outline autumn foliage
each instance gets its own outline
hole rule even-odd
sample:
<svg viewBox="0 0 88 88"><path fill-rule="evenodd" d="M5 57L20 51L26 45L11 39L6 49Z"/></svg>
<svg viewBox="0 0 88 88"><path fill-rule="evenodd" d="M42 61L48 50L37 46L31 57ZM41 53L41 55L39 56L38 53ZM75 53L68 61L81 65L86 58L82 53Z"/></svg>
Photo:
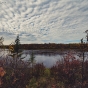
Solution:
<svg viewBox="0 0 88 88"><path fill-rule="evenodd" d="M8 68L4 66L4 68L2 67L0 67L0 82L1 88L10 88L8 87L13 88L81 88L79 87L83 88L87 88L88 84L88 63L87 59L84 63L84 72L82 73L82 61L80 59L76 59L76 57L71 53L67 53L69 54L64 55L62 59L62 60L57 61L55 65L50 68L46 68L43 64L44 63L38 63L34 64L33 68L33 70L31 66L19 68L13 69L15 68ZM82 81L82 75L83 73L83 84ZM25 61L24 63L26 64Z"/></svg>

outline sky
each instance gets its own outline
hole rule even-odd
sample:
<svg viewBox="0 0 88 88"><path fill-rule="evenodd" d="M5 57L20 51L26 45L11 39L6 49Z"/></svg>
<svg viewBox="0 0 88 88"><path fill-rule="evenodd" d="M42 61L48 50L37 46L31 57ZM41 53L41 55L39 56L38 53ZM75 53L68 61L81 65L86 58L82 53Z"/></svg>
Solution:
<svg viewBox="0 0 88 88"><path fill-rule="evenodd" d="M10 44L15 41L16 38L19 33L20 41L22 44L38 43L75 43L79 43L82 38L85 40L86 38L85 39L86 34L85 31L88 30L88 0L0 0L0 37L4 37L4 44Z"/></svg>

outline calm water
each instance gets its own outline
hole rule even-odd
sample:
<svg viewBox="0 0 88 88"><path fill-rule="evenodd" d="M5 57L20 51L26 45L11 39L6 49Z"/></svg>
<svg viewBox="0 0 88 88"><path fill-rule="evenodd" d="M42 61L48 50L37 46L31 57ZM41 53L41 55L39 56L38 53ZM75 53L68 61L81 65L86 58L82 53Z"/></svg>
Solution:
<svg viewBox="0 0 88 88"><path fill-rule="evenodd" d="M59 61L63 60L63 57L69 53L70 53L75 57L77 58L75 59L82 59L82 57L80 53L81 52L74 51L70 50L72 51L67 51L69 50L65 51L54 50L50 51L52 50L36 50L30 51L32 50L27 50L25 51L26 50L22 51L25 53L23 54L27 54L27 57L23 60L28 60L30 58L30 54L33 52L35 57L36 63L43 63L46 67L50 67L54 65L55 65L56 61L57 61L61 60ZM88 57L88 52L85 52L85 61Z"/></svg>
<svg viewBox="0 0 88 88"><path fill-rule="evenodd" d="M67 55L69 52L75 56L77 60L78 59L82 58L82 55L80 58L81 53L80 55L80 52L74 51L70 50L72 51L67 51L69 50L65 51L53 50L23 50L23 54L22 57L27 56L23 59L26 61L29 60L31 53L33 52L35 57L36 63L43 63L46 67L50 67L54 65L55 65L56 61L63 60L63 56ZM0 54L0 58L1 56L4 57L8 56L9 53L8 50L4 50L6 51L1 51ZM88 52L85 52L85 61L88 57ZM4 56L3 54L4 52ZM9 58L11 58L10 56Z"/></svg>

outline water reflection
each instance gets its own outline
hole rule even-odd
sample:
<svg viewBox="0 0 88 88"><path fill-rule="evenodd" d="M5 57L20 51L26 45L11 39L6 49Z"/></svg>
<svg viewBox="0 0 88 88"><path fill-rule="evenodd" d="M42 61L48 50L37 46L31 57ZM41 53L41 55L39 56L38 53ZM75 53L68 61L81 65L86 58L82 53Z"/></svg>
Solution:
<svg viewBox="0 0 88 88"><path fill-rule="evenodd" d="M24 50L23 53L24 53L23 57L26 53L27 55L27 57L23 60L28 60L30 58L30 54L33 52L35 56L36 63L43 63L46 67L50 67L54 65L56 62L56 61L61 60L63 60L63 56L67 54L68 53L70 52L68 51L63 51L63 52L58 50L54 51L56 50L51 51L49 50L50 51L46 50L32 50L34 51L28 50ZM80 58L74 53L76 52L72 53L74 54L76 58ZM71 52L73 52L72 50Z"/></svg>
<svg viewBox="0 0 88 88"><path fill-rule="evenodd" d="M26 55L25 59L24 57L24 61L30 60L29 59L32 52L33 52L35 56L36 63L43 63L46 67L50 67L54 65L56 62L56 61L61 60L63 60L63 56L67 55L69 52L75 56L77 58L75 59L80 59L81 61L82 57L82 54L80 57L80 52L76 51L71 51L73 50L69 51L65 51L53 50L23 50L22 58L23 57ZM3 54L4 52L3 59L4 57L8 58L6 57L7 55L9 59L11 59L10 55L9 57L8 54L9 53L8 50L6 50L2 53L0 53L1 54ZM85 52L85 60L87 60L88 58L88 52ZM0 57L0 59L1 59L1 58Z"/></svg>
<svg viewBox="0 0 88 88"><path fill-rule="evenodd" d="M57 61L61 59L63 57L59 55L56 55L52 56L54 55L48 56L50 55L41 55L43 54L38 55L40 54L36 55L35 56L36 63L43 63L45 65L43 66L49 67L53 66L56 62ZM23 60L28 60L30 57L30 55L26 55L28 56Z"/></svg>

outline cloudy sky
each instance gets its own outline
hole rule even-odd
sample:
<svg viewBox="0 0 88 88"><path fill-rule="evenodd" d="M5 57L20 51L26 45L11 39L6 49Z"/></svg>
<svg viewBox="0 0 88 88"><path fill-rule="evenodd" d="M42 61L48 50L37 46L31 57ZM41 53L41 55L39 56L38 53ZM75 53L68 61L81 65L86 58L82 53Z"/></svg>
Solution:
<svg viewBox="0 0 88 88"><path fill-rule="evenodd" d="M83 38L85 39L86 34L84 33L86 29L87 31L88 29L88 0L0 0L0 37L3 36L4 38L4 44L9 44L14 41L17 35L19 34L20 38L20 42L23 43L71 43L75 42L76 43L80 42L80 39Z"/></svg>

